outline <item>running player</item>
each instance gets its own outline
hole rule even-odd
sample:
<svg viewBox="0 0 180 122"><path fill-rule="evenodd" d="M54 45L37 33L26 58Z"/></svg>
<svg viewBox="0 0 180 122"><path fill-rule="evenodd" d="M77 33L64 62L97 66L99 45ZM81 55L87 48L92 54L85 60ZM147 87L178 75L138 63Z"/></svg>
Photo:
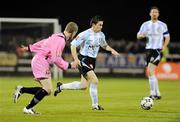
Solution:
<svg viewBox="0 0 180 122"><path fill-rule="evenodd" d="M94 71L95 68L96 58L98 54L100 46L101 47L106 50L111 52L113 55L117 56L120 54L117 52L107 44L104 33L101 31L103 26L103 19L99 16L94 16L91 20L90 22L91 28L88 29L80 33L71 43L71 52L73 57L75 61L79 63L79 68L78 68L81 75L81 82L79 81L75 81L71 83L63 84L61 82L57 83L57 88L55 91L54 95L56 96L62 90L68 89L81 90L86 89L89 85L89 91L92 102L92 109L95 110L104 110L104 108L99 105L98 100L98 79ZM80 47L79 55L77 52L77 47Z"/></svg>
<svg viewBox="0 0 180 122"><path fill-rule="evenodd" d="M14 103L16 103L19 97L24 93L33 94L34 96L32 100L30 102L25 108L24 106L23 112L27 114L36 114L38 113L33 110L33 107L40 102L43 98L51 93L53 89L51 78L50 65L50 64L54 64L58 66L59 68L63 70L67 70L69 68L76 68L77 64L74 62L69 63L62 59L61 55L64 49L67 40L72 40L78 30L78 28L77 24L73 22L69 22L66 26L66 27L63 33L59 33L51 35L48 39L44 39L34 44L27 47L22 47L22 50L26 51L28 50L31 52L35 53L35 55L32 60L31 64L32 70L35 80L39 82L41 86L42 87L31 87L17 86L15 91L14 94Z"/></svg>

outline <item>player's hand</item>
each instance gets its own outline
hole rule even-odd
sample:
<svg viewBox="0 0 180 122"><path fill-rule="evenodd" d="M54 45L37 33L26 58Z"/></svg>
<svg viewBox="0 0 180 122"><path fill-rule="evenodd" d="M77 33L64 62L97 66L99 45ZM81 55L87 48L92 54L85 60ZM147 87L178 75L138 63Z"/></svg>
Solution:
<svg viewBox="0 0 180 122"><path fill-rule="evenodd" d="M20 48L21 51L24 52L28 51L28 47L23 45L21 45Z"/></svg>
<svg viewBox="0 0 180 122"><path fill-rule="evenodd" d="M80 61L78 60L73 60L75 61L71 62L71 68L77 68L78 66L79 64L80 66Z"/></svg>
<svg viewBox="0 0 180 122"><path fill-rule="evenodd" d="M77 60L73 60L77 63L77 67L79 65L81 65L80 62L80 60L79 59L75 59Z"/></svg>
<svg viewBox="0 0 180 122"><path fill-rule="evenodd" d="M137 35L137 38L140 39L144 38L148 35L145 33L141 33Z"/></svg>
<svg viewBox="0 0 180 122"><path fill-rule="evenodd" d="M111 52L112 54L113 55L116 57L120 56L120 55L117 51L114 50Z"/></svg>
<svg viewBox="0 0 180 122"><path fill-rule="evenodd" d="M74 61L72 62L71 63L71 68L75 69L77 66L76 62Z"/></svg>
<svg viewBox="0 0 180 122"><path fill-rule="evenodd" d="M143 38L145 38L147 34L146 33L142 33L141 36Z"/></svg>

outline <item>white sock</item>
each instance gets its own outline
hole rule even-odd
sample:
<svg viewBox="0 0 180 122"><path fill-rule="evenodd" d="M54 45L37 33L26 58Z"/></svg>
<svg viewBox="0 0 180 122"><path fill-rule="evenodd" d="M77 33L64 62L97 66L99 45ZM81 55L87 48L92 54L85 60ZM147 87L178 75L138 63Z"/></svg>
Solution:
<svg viewBox="0 0 180 122"><path fill-rule="evenodd" d="M98 95L97 84L93 83L90 83L89 91L92 102L92 107L94 107L98 105Z"/></svg>
<svg viewBox="0 0 180 122"><path fill-rule="evenodd" d="M161 96L160 93L158 84L158 80L157 80L156 76L154 76L155 82L155 93L157 96Z"/></svg>
<svg viewBox="0 0 180 122"><path fill-rule="evenodd" d="M80 83L81 84L79 81L74 81L74 82L63 84L60 86L60 89L63 90L68 89L66 90L70 89L68 90L74 90L82 88L81 87Z"/></svg>
<svg viewBox="0 0 180 122"><path fill-rule="evenodd" d="M149 80L150 90L150 95L156 95L155 88L155 80L156 80L154 76L149 76Z"/></svg>

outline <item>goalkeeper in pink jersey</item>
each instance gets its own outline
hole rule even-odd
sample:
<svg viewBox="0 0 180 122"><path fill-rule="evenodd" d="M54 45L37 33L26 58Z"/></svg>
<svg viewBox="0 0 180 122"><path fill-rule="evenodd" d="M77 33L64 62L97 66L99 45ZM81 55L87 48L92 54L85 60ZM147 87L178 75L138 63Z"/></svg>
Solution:
<svg viewBox="0 0 180 122"><path fill-rule="evenodd" d="M31 45L22 47L22 50L27 51L29 51L35 53L35 55L32 60L31 63L32 70L35 80L39 82L40 83L42 87L29 87L17 86L14 93L14 103L16 103L19 97L24 93L33 94L34 96L30 103L25 107L24 106L23 112L27 114L36 114L38 113L33 110L33 107L41 101L45 96L50 95L50 94L53 90L53 88L51 80L50 64L54 64L58 67L63 70L67 70L69 68L76 68L77 64L77 62L72 62L70 63L62 59L61 55L64 49L67 40L72 40L73 38L76 34L78 30L78 28L77 24L73 22L69 22L66 26L64 31L65 32L61 33L54 34L49 37Z"/></svg>

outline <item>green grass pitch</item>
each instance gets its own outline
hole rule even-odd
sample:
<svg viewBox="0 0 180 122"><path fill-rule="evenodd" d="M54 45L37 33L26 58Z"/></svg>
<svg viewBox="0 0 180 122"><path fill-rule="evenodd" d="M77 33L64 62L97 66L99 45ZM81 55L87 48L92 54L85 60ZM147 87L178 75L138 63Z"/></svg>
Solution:
<svg viewBox="0 0 180 122"><path fill-rule="evenodd" d="M154 101L154 105L152 109L146 110L141 109L140 105L140 101L142 97L149 95L149 85L147 79L143 79L111 78L107 78L99 77L99 103L106 109L103 111L95 111L91 110L91 103L88 89L84 91L77 91L67 90L62 92L56 97L53 96L53 94L45 98L35 107L36 111L41 112L41 115L27 115L22 113L23 107L27 105L30 100L32 99L32 95L27 94L23 94L19 99L18 103L13 103L12 95L14 91L15 85L34 86L40 85L31 79L33 78L27 77L0 77L0 122L180 122L180 81L159 81L159 84L162 96L162 100ZM75 80L79 80L79 78L63 78L62 81L63 83L68 82ZM54 88L56 85L56 81L53 81Z"/></svg>

